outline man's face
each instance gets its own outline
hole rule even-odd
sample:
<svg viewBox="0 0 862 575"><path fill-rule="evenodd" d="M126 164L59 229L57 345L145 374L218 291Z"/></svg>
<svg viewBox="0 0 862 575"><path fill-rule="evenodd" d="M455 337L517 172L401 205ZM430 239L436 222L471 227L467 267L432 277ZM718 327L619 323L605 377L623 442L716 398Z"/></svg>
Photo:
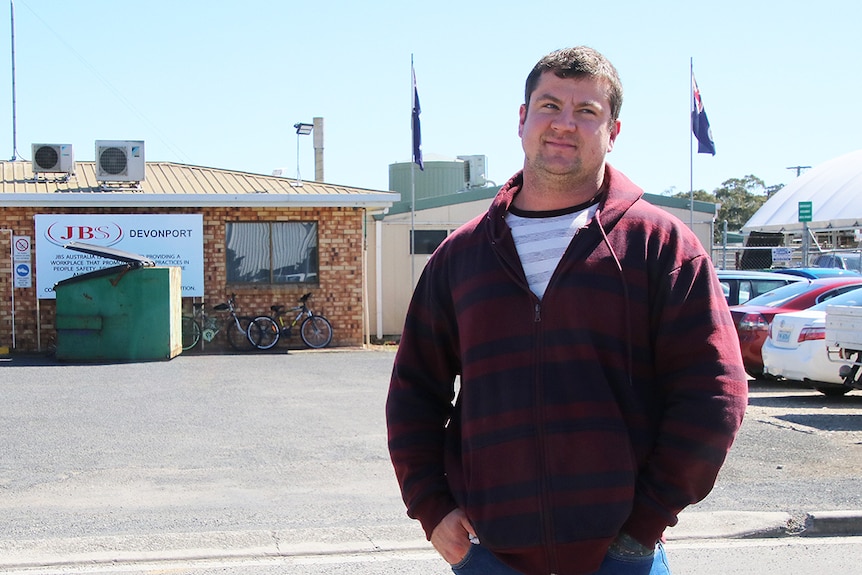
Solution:
<svg viewBox="0 0 862 575"><path fill-rule="evenodd" d="M520 111L519 134L525 154L525 172L539 177L572 178L574 182L597 177L600 183L603 172L605 155L611 151L620 126L619 121L611 122L610 105L605 82L594 78L560 78L551 72L545 72L541 76L528 105L522 105Z"/></svg>

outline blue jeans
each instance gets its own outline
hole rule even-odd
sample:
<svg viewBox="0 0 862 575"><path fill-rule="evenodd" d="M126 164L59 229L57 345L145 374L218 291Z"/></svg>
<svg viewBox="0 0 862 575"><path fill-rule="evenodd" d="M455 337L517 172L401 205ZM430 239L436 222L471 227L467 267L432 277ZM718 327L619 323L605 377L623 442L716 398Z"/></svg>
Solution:
<svg viewBox="0 0 862 575"><path fill-rule="evenodd" d="M594 575L671 575L663 545L659 543L656 547L655 553L651 556L634 558L628 557L618 557L609 553L605 558L600 568ZM523 575L503 563L484 547L474 544L464 559L456 565L452 565L452 571L457 575Z"/></svg>

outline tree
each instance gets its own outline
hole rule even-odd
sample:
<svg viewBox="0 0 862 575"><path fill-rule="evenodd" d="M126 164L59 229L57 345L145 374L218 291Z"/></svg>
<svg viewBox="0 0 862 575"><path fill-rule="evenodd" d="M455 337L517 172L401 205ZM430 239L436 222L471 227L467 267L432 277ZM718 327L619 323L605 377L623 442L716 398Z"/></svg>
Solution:
<svg viewBox="0 0 862 575"><path fill-rule="evenodd" d="M741 179L733 178L725 181L714 192L716 199L721 205L718 215L719 222L728 221L728 230L739 231L742 227L766 201L766 186L762 179L749 175Z"/></svg>
<svg viewBox="0 0 862 575"><path fill-rule="evenodd" d="M728 221L728 230L736 232L740 231L742 227L766 201L773 194L782 188L781 184L767 187L763 180L753 175L748 175L742 178L733 178L726 180L711 193L701 190L693 191L694 200L720 204L715 228L714 241L720 244L724 221ZM689 199L689 192L678 192L672 196Z"/></svg>

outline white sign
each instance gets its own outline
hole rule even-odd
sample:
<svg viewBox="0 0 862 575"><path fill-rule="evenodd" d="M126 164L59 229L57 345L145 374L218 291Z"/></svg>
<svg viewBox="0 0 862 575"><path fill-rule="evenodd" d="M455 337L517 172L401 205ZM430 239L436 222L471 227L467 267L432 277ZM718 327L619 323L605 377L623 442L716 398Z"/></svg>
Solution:
<svg viewBox="0 0 862 575"><path fill-rule="evenodd" d="M119 265L117 261L63 248L70 241L115 248L151 259L159 266L174 266L182 268L182 297L204 297L203 219L201 214L120 215L116 214L75 214L71 215L35 215L37 295L41 299L54 299L56 295L53 288L56 283L64 279L99 269Z"/></svg>
<svg viewBox="0 0 862 575"><path fill-rule="evenodd" d="M18 262L31 262L31 240L29 236L13 236L13 261Z"/></svg>
<svg viewBox="0 0 862 575"><path fill-rule="evenodd" d="M793 250L789 247L776 247L772 249L772 262L782 262L787 263L791 262L792 258L792 254Z"/></svg>

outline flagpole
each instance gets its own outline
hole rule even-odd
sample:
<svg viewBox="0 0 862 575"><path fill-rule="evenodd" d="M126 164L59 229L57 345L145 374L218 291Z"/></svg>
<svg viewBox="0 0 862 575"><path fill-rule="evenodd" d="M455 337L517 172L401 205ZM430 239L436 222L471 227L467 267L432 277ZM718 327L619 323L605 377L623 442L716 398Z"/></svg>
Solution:
<svg viewBox="0 0 862 575"><path fill-rule="evenodd" d="M692 79L693 77L693 57L690 57L690 76L689 80L690 94L689 103L690 101L690 114L689 118L690 152L690 230L694 230L693 189L693 131L694 111L694 91Z"/></svg>
<svg viewBox="0 0 862 575"><path fill-rule="evenodd" d="M411 255L410 259L411 271L411 294L416 285L415 278L415 178L414 137L413 132L415 126L411 128L411 173L411 214L410 249ZM413 55L411 52L411 87L410 91L411 97L411 116L415 103L415 94L416 88Z"/></svg>

